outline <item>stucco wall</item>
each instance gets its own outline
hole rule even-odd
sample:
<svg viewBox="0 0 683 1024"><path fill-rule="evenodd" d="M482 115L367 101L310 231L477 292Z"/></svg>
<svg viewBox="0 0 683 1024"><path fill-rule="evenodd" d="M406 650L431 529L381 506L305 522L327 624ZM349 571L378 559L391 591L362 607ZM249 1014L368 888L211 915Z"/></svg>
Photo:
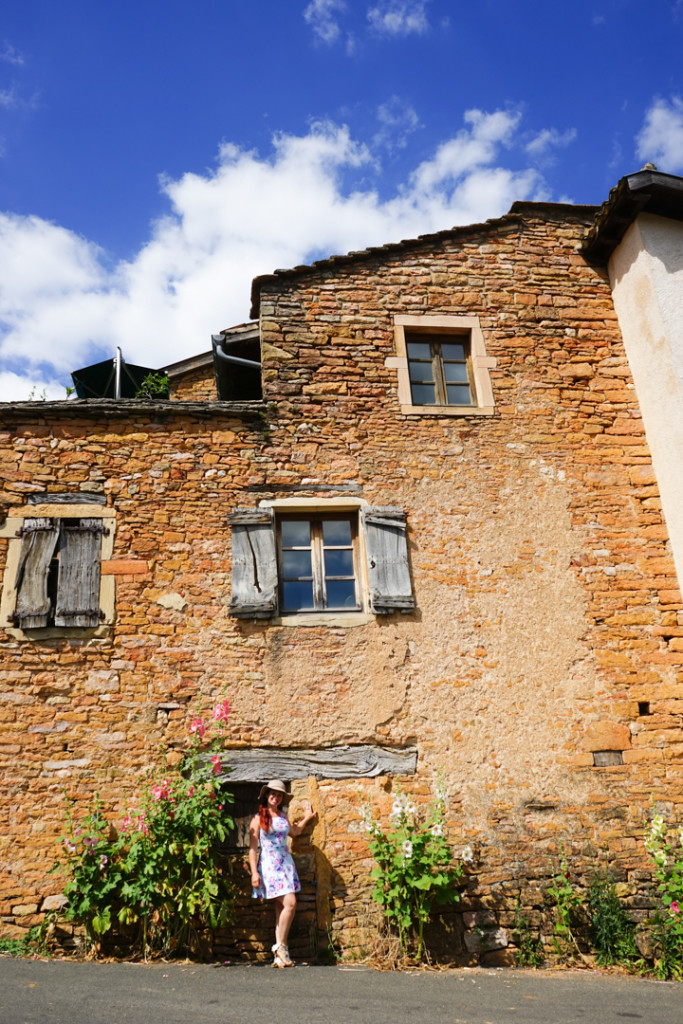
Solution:
<svg viewBox="0 0 683 1024"><path fill-rule="evenodd" d="M683 449L683 223L650 214L641 214L630 227L611 257L609 268L617 314L640 402L654 464L657 474L679 578L683 572L683 476L680 453Z"/></svg>

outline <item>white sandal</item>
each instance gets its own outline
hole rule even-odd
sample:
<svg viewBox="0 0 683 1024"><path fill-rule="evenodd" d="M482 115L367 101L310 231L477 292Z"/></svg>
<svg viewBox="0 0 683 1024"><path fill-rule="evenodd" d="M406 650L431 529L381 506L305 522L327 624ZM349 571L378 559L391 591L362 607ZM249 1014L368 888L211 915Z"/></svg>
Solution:
<svg viewBox="0 0 683 1024"><path fill-rule="evenodd" d="M287 946L283 943L276 943L272 948L274 959L273 966L279 968L284 968L294 966L292 961L290 958Z"/></svg>
<svg viewBox="0 0 683 1024"><path fill-rule="evenodd" d="M282 943L277 943L273 945L271 950L274 955L274 960L272 966L278 968L284 968L288 965L282 951L286 952L286 947Z"/></svg>

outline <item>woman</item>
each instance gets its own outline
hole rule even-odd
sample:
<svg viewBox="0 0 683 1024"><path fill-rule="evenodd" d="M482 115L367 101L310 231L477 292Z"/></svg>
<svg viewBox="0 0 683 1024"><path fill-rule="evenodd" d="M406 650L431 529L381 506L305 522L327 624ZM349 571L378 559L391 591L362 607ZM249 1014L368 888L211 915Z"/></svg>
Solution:
<svg viewBox="0 0 683 1024"><path fill-rule="evenodd" d="M285 809L291 798L281 780L272 780L262 787L259 796L259 810L250 823L250 838L249 861L251 871L252 897L275 900L275 943L272 948L275 967L284 968L292 965L287 946L289 932L296 908L296 893L301 889L295 865L287 843L287 835L298 836L315 816L309 803L305 803L304 816L300 823L290 825Z"/></svg>

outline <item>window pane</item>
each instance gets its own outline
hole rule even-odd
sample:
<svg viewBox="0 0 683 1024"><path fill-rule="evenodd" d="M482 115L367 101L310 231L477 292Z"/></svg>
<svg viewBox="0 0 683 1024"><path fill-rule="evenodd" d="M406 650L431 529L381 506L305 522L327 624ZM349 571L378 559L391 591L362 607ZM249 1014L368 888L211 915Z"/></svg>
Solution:
<svg viewBox="0 0 683 1024"><path fill-rule="evenodd" d="M466 359L465 346L461 343L441 343L441 352L443 360L451 359L463 361Z"/></svg>
<svg viewBox="0 0 683 1024"><path fill-rule="evenodd" d="M448 384L447 388L448 404L459 405L467 405L471 404L471 398L469 386L455 385Z"/></svg>
<svg viewBox="0 0 683 1024"><path fill-rule="evenodd" d="M353 553L351 549L341 550L333 550L327 549L325 552L325 573L326 577L335 576L353 576Z"/></svg>
<svg viewBox="0 0 683 1024"><path fill-rule="evenodd" d="M326 587L327 591L327 607L331 609L354 608L357 604L355 594L355 585L353 580L336 580L334 581L327 581Z"/></svg>
<svg viewBox="0 0 683 1024"><path fill-rule="evenodd" d="M411 387L413 403L417 405L430 404L435 404L435 390L433 385L423 384L412 384Z"/></svg>
<svg viewBox="0 0 683 1024"><path fill-rule="evenodd" d="M310 550L298 551L286 550L282 552L282 574L285 579L293 579L305 577L312 578L311 563L311 555Z"/></svg>
<svg viewBox="0 0 683 1024"><path fill-rule="evenodd" d="M323 532L324 545L351 545L352 540L351 531L351 522L346 518L345 520L323 520L322 524Z"/></svg>
<svg viewBox="0 0 683 1024"><path fill-rule="evenodd" d="M306 520L283 520L281 525L282 547L310 546L310 523Z"/></svg>
<svg viewBox="0 0 683 1024"><path fill-rule="evenodd" d="M432 362L409 362L410 381L419 382L433 382L433 377Z"/></svg>
<svg viewBox="0 0 683 1024"><path fill-rule="evenodd" d="M407 353L409 358L431 360L431 351L429 343L415 342L407 342Z"/></svg>
<svg viewBox="0 0 683 1024"><path fill-rule="evenodd" d="M282 611L312 610L314 606L313 599L313 586L312 582L283 582L282 587Z"/></svg>
<svg viewBox="0 0 683 1024"><path fill-rule="evenodd" d="M445 380L448 382L463 382L468 383L468 375L466 363L444 363L444 370Z"/></svg>

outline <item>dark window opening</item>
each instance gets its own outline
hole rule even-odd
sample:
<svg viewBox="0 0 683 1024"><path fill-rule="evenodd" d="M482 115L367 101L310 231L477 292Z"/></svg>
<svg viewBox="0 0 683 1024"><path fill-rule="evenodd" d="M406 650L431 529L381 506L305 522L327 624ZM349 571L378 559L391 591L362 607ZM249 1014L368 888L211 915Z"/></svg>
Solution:
<svg viewBox="0 0 683 1024"><path fill-rule="evenodd" d="M354 611L360 609L357 564L357 515L329 515L281 517L278 521L278 551L280 612L285 613L327 611Z"/></svg>
<svg viewBox="0 0 683 1024"><path fill-rule="evenodd" d="M427 333L412 333L406 335L406 344L412 401L416 405L445 405L468 406L474 404L471 377L469 334L434 335Z"/></svg>
<svg viewBox="0 0 683 1024"><path fill-rule="evenodd" d="M649 701L638 702L638 710L639 716L647 716L651 714L650 705Z"/></svg>
<svg viewBox="0 0 683 1024"><path fill-rule="evenodd" d="M234 820L234 828L228 832L221 848L224 853L231 854L243 853L249 849L250 841L249 827L252 819L258 812L259 795L262 787L262 782L250 782L232 783L228 782L223 788L223 792L232 796L234 802L225 802L225 814ZM290 785L286 783L286 789L290 791Z"/></svg>
<svg viewBox="0 0 683 1024"><path fill-rule="evenodd" d="M214 339L214 366L218 400L227 401L253 401L261 400L263 396L261 372L261 349L259 336L231 341L223 340L215 340L221 337L217 335ZM247 360L246 364L225 357L233 357L237 360Z"/></svg>

